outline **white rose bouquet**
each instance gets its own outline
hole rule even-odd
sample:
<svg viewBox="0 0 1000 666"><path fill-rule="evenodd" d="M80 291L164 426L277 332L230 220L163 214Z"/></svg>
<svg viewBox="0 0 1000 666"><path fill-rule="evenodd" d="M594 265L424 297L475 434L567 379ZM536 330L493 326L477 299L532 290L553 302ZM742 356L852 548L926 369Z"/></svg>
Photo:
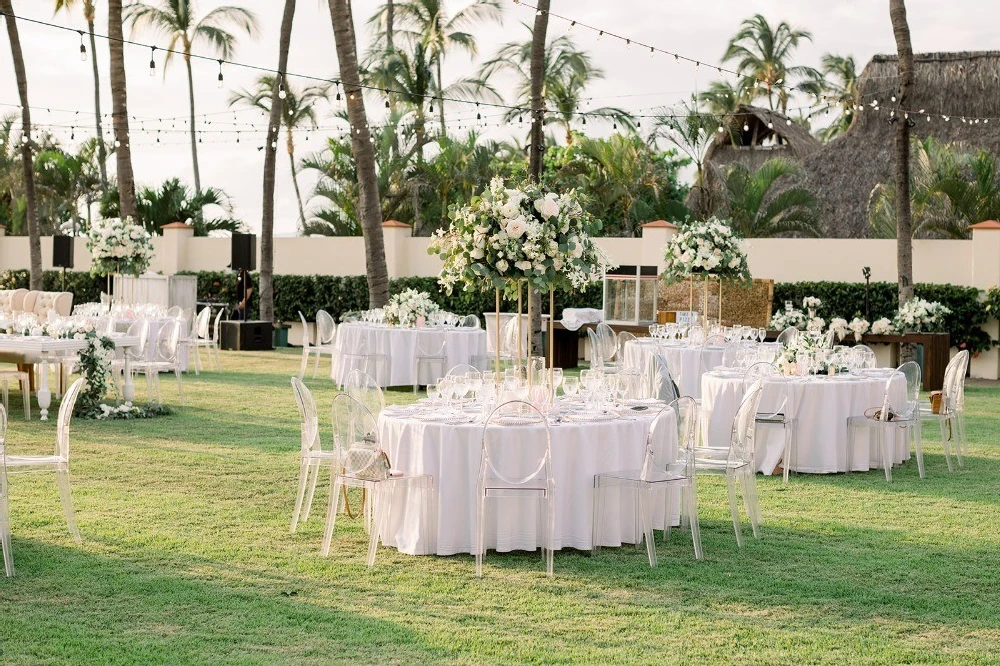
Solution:
<svg viewBox="0 0 1000 666"><path fill-rule="evenodd" d="M664 256L666 265L664 276L668 282L675 282L694 276L712 276L731 281L747 281L751 278L745 254L740 246L740 239L727 222L712 217L705 221L692 222L684 225L667 243Z"/></svg>
<svg viewBox="0 0 1000 666"><path fill-rule="evenodd" d="M92 256L92 275L109 275L115 272L135 276L141 275L148 269L153 257L153 248L150 234L141 226L135 223L130 216L124 219L112 218L97 220L92 223L87 244Z"/></svg>
<svg viewBox="0 0 1000 666"><path fill-rule="evenodd" d="M870 325L868 321L862 318L856 317L848 324L848 328L853 332L856 342L860 342L862 336L869 331Z"/></svg>
<svg viewBox="0 0 1000 666"><path fill-rule="evenodd" d="M832 318L829 324L829 330L834 332L837 340L843 340L847 335L849 329L849 325L845 318Z"/></svg>
<svg viewBox="0 0 1000 666"><path fill-rule="evenodd" d="M812 332L822 332L826 327L826 323L824 319L815 315L814 317L810 318L806 326L806 330Z"/></svg>
<svg viewBox="0 0 1000 666"><path fill-rule="evenodd" d="M411 327L422 321L426 322L429 316L440 311L440 307L432 300L429 294L412 289L407 289L392 296L382 310L387 324L400 326Z"/></svg>
<svg viewBox="0 0 1000 666"><path fill-rule="evenodd" d="M795 309L775 312L770 321L770 329L780 331L789 327L793 327L800 330L804 330L806 326L807 320L805 315L802 311Z"/></svg>
<svg viewBox="0 0 1000 666"><path fill-rule="evenodd" d="M449 292L460 283L466 291L494 288L512 289L514 280L525 280L538 291L548 291L550 287L581 290L600 280L613 263L591 238L601 230L602 223L583 209L575 190L560 194L543 191L531 182L515 188L507 188L502 178L496 176L482 195L473 198L468 206L450 208L451 226L436 233L428 251L441 257L445 263L438 281Z"/></svg>
<svg viewBox="0 0 1000 666"><path fill-rule="evenodd" d="M951 313L950 309L937 302L931 302L918 298L913 298L905 303L898 311L893 320L893 326L897 331L926 332L932 332L942 330L944 323L944 317Z"/></svg>
<svg viewBox="0 0 1000 666"><path fill-rule="evenodd" d="M887 335L895 332L892 321L887 318L881 318L872 323L871 330L872 334L877 335Z"/></svg>

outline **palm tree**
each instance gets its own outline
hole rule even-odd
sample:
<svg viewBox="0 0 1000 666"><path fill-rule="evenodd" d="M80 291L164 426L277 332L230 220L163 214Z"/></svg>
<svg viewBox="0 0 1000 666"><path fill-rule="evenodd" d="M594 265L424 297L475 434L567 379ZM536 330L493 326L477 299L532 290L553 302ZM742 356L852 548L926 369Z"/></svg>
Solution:
<svg viewBox="0 0 1000 666"><path fill-rule="evenodd" d="M186 221L194 227L195 236L207 236L214 232L240 232L245 231L244 223L234 218L232 204L228 195L221 189L209 186L200 192L193 192L176 177L165 180L159 187L142 187L136 197L138 213L136 219L152 234L162 235L162 226L179 221ZM109 197L101 208L101 214L106 217L120 217L120 211L117 207L114 197ZM200 211L211 206L219 207L222 211L221 216L205 218L199 217Z"/></svg>
<svg viewBox="0 0 1000 666"><path fill-rule="evenodd" d="M295 156L294 129L305 127L318 127L316 108L319 101L328 99L330 84L309 85L298 91L290 81L285 81L283 85L285 95L283 101L279 101L279 114L278 123L284 125L286 132L285 143L290 162L290 166L294 188L299 208L300 224L305 221L304 208L297 177L297 164ZM230 105L241 103L258 108L265 112L270 113L272 101L272 93L277 83L276 78L271 75L263 75L257 80L258 89L252 92L245 90L232 94L229 101Z"/></svg>
<svg viewBox="0 0 1000 666"><path fill-rule="evenodd" d="M739 87L735 87L727 81L715 81L710 84L708 89L700 93L699 101L705 104L707 113L721 118L735 114L740 105L749 104L752 100L746 89Z"/></svg>
<svg viewBox="0 0 1000 666"><path fill-rule="evenodd" d="M743 78L740 85L745 89L755 90L762 86L761 94L767 97L770 109L775 110L775 94L782 113L786 113L791 90L796 89L816 95L820 91L816 82L819 78L815 69L803 66L793 66L789 64L792 54L801 41L811 41L812 37L808 31L791 28L789 24L783 21L773 28L762 14L756 14L742 22L739 30L730 41L722 58L722 62L737 61L736 70ZM795 86L792 79L800 79Z"/></svg>
<svg viewBox="0 0 1000 666"><path fill-rule="evenodd" d="M284 114L287 128L287 149L291 162L293 183L300 212L300 224L304 224L304 213L296 176L292 128L303 119L294 117L301 113L288 97L283 75L287 70L287 65L296 0L285 0L279 36L278 77L262 77L258 82L258 92L250 98L251 104L259 107L269 115L268 134L265 141L265 159L263 175L262 225L261 229L260 316L265 321L274 321L273 265L273 240L274 200L277 134ZM230 105L237 100L237 96L230 99ZM310 115L314 126L315 117Z"/></svg>
<svg viewBox="0 0 1000 666"><path fill-rule="evenodd" d="M912 223L910 193L910 120L898 111L894 117L895 121L896 195L897 261L899 301L901 305L913 298L912 249ZM914 82L914 60L904 0L889 0L890 17L898 54L898 84L897 109L906 109Z"/></svg>
<svg viewBox="0 0 1000 666"><path fill-rule="evenodd" d="M223 6L215 8L199 19L195 19L194 0L160 0L159 6L137 2L128 6L126 19L134 30L145 26L168 37L167 51L164 63L164 71L173 59L174 51L179 45L186 64L188 82L191 143L195 190L200 192L201 186L197 152L197 134L195 120L195 103L191 59L192 47L204 46L208 51L224 60L230 59L234 54L237 37L228 28L232 26L253 38L258 30L257 18L249 10L235 6Z"/></svg>
<svg viewBox="0 0 1000 666"><path fill-rule="evenodd" d="M702 111L696 98L692 97L690 101L682 103L679 108L661 109L654 119L654 129L652 140L656 143L661 137L680 150L695 166L696 171L692 194L695 203L693 213L700 219L706 218L714 207L712 199L713 191L705 186L705 154L716 132L725 128L720 119Z"/></svg>
<svg viewBox="0 0 1000 666"><path fill-rule="evenodd" d="M106 159L106 150L103 138L100 98L100 80L94 29L95 11L96 13L94 0L82 0L83 13L88 26L91 59L94 84L94 95L95 115L98 161L100 172L100 182L102 190L107 188ZM77 0L55 0L55 12L62 10L69 12L77 2Z"/></svg>
<svg viewBox="0 0 1000 666"><path fill-rule="evenodd" d="M442 69L445 56L449 49L458 48L474 58L478 52L475 38L468 30L479 22L502 20L502 8L500 0L477 0L453 15L448 15L444 0L410 0L396 6L390 3L378 10L369 22L377 26L375 43L384 42L387 55L394 51L392 33L394 21L400 26L397 33L411 45L422 44L426 51L426 58L433 68L438 96L438 107L441 135L446 134L444 103L445 96Z"/></svg>
<svg viewBox="0 0 1000 666"><path fill-rule="evenodd" d="M546 37L550 4L550 0L537 0L537 8L532 31L529 68L529 92L531 119L528 179L534 182L540 181L545 147L544 126L546 59ZM530 355L544 354L542 347L541 312L541 293L531 288L529 283L528 290L531 334L530 339ZM554 312L549 314L554 318Z"/></svg>
<svg viewBox="0 0 1000 666"><path fill-rule="evenodd" d="M615 107L603 107L590 109L581 114L584 91L591 82L604 78L604 72L594 65L589 55L578 48L573 40L566 34L552 40L546 44L541 55L543 108L554 110L555 114L546 114L544 123L557 123L563 127L567 143L573 142L571 123L582 118L600 116L612 118L629 129L634 129L633 120L627 112ZM531 68L534 30L522 23L527 30L532 31L532 38L519 42L509 42L501 46L490 60L483 64L479 72L479 81L486 82L500 72L509 72L515 76L515 94L518 107L508 111L505 116L507 123L520 119L532 107ZM537 116L527 114L529 119Z"/></svg>
<svg viewBox="0 0 1000 666"><path fill-rule="evenodd" d="M853 57L825 54L820 62L823 79L824 113L829 114L835 110L838 114L831 124L819 131L819 138L824 141L829 141L847 131L851 124L853 117L854 107L859 104L860 98L856 65Z"/></svg>
<svg viewBox="0 0 1000 666"><path fill-rule="evenodd" d="M124 44L122 6L122 0L108 0L109 24L110 79L113 108L113 126L117 142L115 150L119 196L119 216L136 218L137 212L135 197L135 188L130 149L130 139L127 110L127 91L123 48Z"/></svg>
<svg viewBox="0 0 1000 666"><path fill-rule="evenodd" d="M367 118L358 65L356 38L350 0L328 0L342 82L347 99L346 103L350 125L352 151L357 168L361 228L365 240L366 256L366 269L370 307L380 307L388 301L388 273L386 264L381 210L374 153Z"/></svg>
<svg viewBox="0 0 1000 666"><path fill-rule="evenodd" d="M819 233L817 222L818 205L815 196L805 187L795 184L787 184L788 180L801 176L801 171L795 163L785 158L774 158L767 161L754 171L739 163L733 163L724 168L722 200L718 211L731 220L733 228L745 237L773 237L793 233L816 237Z"/></svg>
<svg viewBox="0 0 1000 666"><path fill-rule="evenodd" d="M42 287L42 266L33 165L31 123L25 67L15 18L11 0L0 0L0 7L5 17L21 107L22 121L21 154L22 174L26 204L27 223L29 239L30 271L30 288L39 291Z"/></svg>

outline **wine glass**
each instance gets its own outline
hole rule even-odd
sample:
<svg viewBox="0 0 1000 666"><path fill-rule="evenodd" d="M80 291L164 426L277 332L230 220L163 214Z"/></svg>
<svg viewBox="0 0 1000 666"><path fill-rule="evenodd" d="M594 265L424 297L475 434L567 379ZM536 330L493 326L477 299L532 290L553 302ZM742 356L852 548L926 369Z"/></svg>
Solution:
<svg viewBox="0 0 1000 666"><path fill-rule="evenodd" d="M579 393L580 385L580 378L573 376L565 376L563 379L562 384L564 395L571 396L569 397L575 396Z"/></svg>
<svg viewBox="0 0 1000 666"><path fill-rule="evenodd" d="M449 406L451 400L454 395L455 389L454 384L451 378L445 378L439 381L439 386L440 394L445 406Z"/></svg>
<svg viewBox="0 0 1000 666"><path fill-rule="evenodd" d="M440 386L436 383L428 384L426 388L428 400L432 403L436 403L440 397Z"/></svg>
<svg viewBox="0 0 1000 666"><path fill-rule="evenodd" d="M463 374L459 374L452 376L452 383L454 398L460 402L464 399L470 388L468 382L467 377Z"/></svg>
<svg viewBox="0 0 1000 666"><path fill-rule="evenodd" d="M555 397L559 387L562 383L564 378L564 372L562 368L552 368L552 373L551 377L553 397Z"/></svg>
<svg viewBox="0 0 1000 666"><path fill-rule="evenodd" d="M483 375L477 371L466 373L466 378L469 388L472 393L474 398L478 395L482 388L483 384Z"/></svg>
<svg viewBox="0 0 1000 666"><path fill-rule="evenodd" d="M757 331L757 336L760 342L762 343L765 341L767 332L766 328L761 327Z"/></svg>

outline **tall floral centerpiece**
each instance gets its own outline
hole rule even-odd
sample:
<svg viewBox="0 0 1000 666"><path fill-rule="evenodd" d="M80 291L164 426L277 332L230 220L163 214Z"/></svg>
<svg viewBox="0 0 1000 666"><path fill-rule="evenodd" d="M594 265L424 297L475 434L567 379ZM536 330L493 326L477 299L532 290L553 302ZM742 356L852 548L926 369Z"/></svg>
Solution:
<svg viewBox="0 0 1000 666"><path fill-rule="evenodd" d="M601 231L602 223L583 208L578 194L574 189L560 194L545 191L535 183L525 183L509 188L501 177L495 177L481 195L473 197L468 205L451 207L449 211L450 225L436 234L428 252L440 256L444 264L438 280L449 293L458 286L467 291L483 291L493 288L496 293L497 322L499 327L500 292L517 293L520 313L520 296L522 285L550 294L550 313L554 308L555 289L585 290L589 285L602 280L605 272L614 265L592 238ZM549 337L551 355L552 333Z"/></svg>
<svg viewBox="0 0 1000 666"><path fill-rule="evenodd" d="M91 253L92 261L91 274L107 276L110 283L112 275L122 274L137 277L148 270L154 254L151 236L141 225L135 223L130 216L124 219L112 218L96 220L92 223L88 238L87 246Z"/></svg>
<svg viewBox="0 0 1000 666"><path fill-rule="evenodd" d="M722 314L722 281L747 282L751 277L745 254L740 246L740 238L733 230L730 224L713 216L705 221L692 221L685 223L667 243L664 250L665 269L663 275L668 282L691 281L691 308L694 301L694 282L700 280L703 284L703 315L707 320L708 291L709 283L714 280L719 281L719 320Z"/></svg>

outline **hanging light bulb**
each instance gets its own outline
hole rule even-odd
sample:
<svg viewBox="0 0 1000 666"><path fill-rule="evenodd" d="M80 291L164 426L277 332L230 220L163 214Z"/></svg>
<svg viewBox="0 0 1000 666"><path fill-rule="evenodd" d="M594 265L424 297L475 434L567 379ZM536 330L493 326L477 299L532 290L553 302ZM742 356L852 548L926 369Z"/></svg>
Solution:
<svg viewBox="0 0 1000 666"><path fill-rule="evenodd" d="M83 31L78 30L80 37L80 48L79 46L80 54L80 61L87 61L87 52L86 47L83 40Z"/></svg>
<svg viewBox="0 0 1000 666"><path fill-rule="evenodd" d="M339 82L337 83L337 87L336 102L340 102L342 98L341 95L340 86ZM280 95L280 90L279 92L279 97Z"/></svg>
<svg viewBox="0 0 1000 666"><path fill-rule="evenodd" d="M151 77L155 76L156 71L155 54L156 47L152 45L151 50L151 57L149 63L149 76Z"/></svg>
<svg viewBox="0 0 1000 666"><path fill-rule="evenodd" d="M73 140L75 139L75 127L71 127L71 134L70 139Z"/></svg>
<svg viewBox="0 0 1000 666"><path fill-rule="evenodd" d="M390 103L388 99L389 98L386 98L385 103L385 107L387 110L390 109Z"/></svg>
<svg viewBox="0 0 1000 666"><path fill-rule="evenodd" d="M743 129L744 132L748 132L749 130L749 126L746 122L745 124L744 122Z"/></svg>
<svg viewBox="0 0 1000 666"><path fill-rule="evenodd" d="M434 112L434 108L433 101L431 101L429 107L429 112L432 113Z"/></svg>
<svg viewBox="0 0 1000 666"><path fill-rule="evenodd" d="M598 40L601 40L604 34L604 31L602 30L599 31Z"/></svg>
<svg viewBox="0 0 1000 666"><path fill-rule="evenodd" d="M224 79L222 68L223 61L218 59L219 69L217 80L217 87L221 89L223 87Z"/></svg>
<svg viewBox="0 0 1000 666"><path fill-rule="evenodd" d="M649 54L651 58L655 55L655 49L654 47L650 47Z"/></svg>
<svg viewBox="0 0 1000 666"><path fill-rule="evenodd" d="M279 86L278 95L279 99L284 100L287 96L287 92L284 85L283 76L279 79ZM339 89L338 91L337 99L340 100Z"/></svg>

